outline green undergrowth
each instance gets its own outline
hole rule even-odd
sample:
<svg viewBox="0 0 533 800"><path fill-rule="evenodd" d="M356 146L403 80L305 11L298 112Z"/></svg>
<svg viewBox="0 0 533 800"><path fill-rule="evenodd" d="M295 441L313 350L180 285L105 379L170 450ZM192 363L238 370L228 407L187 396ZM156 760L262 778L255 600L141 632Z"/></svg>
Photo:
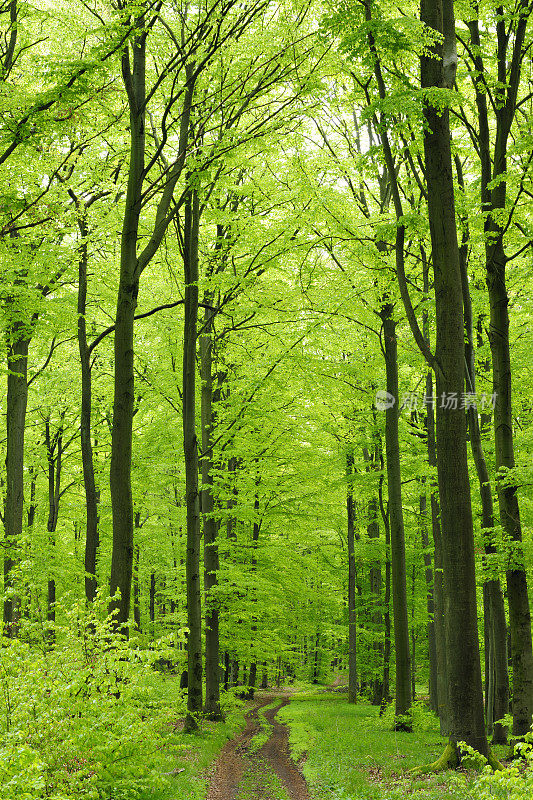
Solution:
<svg viewBox="0 0 533 800"><path fill-rule="evenodd" d="M379 718L379 709L365 702L347 704L347 694L314 692L308 690L294 695L290 704L279 712L278 718L289 725L291 752L295 762L303 758L302 769L310 787L313 800L402 800L406 797L422 800L518 800L523 797L533 798L533 776L525 760L494 775L490 769L449 771L441 774L410 775L408 771L436 760L444 751L447 741L440 736L437 718L417 703L413 712L413 733L393 731L394 712L388 709L384 717ZM496 756L502 757L504 748L496 748Z"/></svg>
<svg viewBox="0 0 533 800"><path fill-rule="evenodd" d="M0 638L0 782L2 800L195 800L205 798L205 770L224 744L243 724L243 704L231 696L227 697L226 722L217 724L202 721L198 735L191 736L181 733L186 703L178 679L155 672L151 664L161 655L156 648L148 650L114 636L110 624L93 619L87 624L81 623L83 610L79 610L65 626L56 629L56 643Z"/></svg>

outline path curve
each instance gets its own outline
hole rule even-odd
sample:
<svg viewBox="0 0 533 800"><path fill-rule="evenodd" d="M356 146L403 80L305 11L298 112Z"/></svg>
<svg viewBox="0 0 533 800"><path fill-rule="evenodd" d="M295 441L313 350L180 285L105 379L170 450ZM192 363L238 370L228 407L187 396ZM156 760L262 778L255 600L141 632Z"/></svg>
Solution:
<svg viewBox="0 0 533 800"><path fill-rule="evenodd" d="M270 778L274 774L291 800L309 800L310 795L305 779L290 756L288 727L277 720L276 715L280 709L290 702L290 695L263 695L245 715L246 724L244 730L236 737L225 744L215 764L205 800L240 800L239 792L244 789L243 782L249 783L252 775L253 791L253 800L277 800ZM262 747L254 752L250 747L253 738L261 729L259 714L260 709L276 702L276 706L265 711L264 716L272 727L269 738Z"/></svg>

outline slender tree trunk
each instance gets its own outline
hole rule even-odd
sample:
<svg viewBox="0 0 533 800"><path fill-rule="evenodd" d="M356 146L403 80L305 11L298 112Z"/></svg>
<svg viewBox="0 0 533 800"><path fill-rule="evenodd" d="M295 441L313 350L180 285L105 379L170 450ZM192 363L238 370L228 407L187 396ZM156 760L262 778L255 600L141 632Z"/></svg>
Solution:
<svg viewBox="0 0 533 800"><path fill-rule="evenodd" d="M509 337L509 299L506 283L506 255L503 241L508 226L501 223L500 211L506 208L507 186L506 178L508 140L516 111L517 92L520 84L522 63L525 62L523 48L531 7L527 2L520 2L512 52L508 53L510 38L502 12L496 23L497 56L499 81L495 91L495 108L496 126L493 155L491 159L490 129L487 108L486 81L475 80L476 102L479 121L479 150L481 165L481 202L485 220L485 234L486 278L490 307L489 341L491 350L493 371L493 391L495 399L494 425L498 502L502 527L512 546L506 573L510 632L511 636L513 735L522 737L529 731L533 713L533 654L530 609L522 543L522 533L516 481L511 477L515 464L514 456L511 367ZM475 52L475 74L482 76L485 70L480 45L479 22L475 19L468 23Z"/></svg>
<svg viewBox="0 0 533 800"><path fill-rule="evenodd" d="M390 550L390 530L388 524L385 527L385 542L386 546L385 567L384 617L384 637L383 660L383 688L381 705L383 709L391 701L390 676L391 650L391 625L390 604L392 576Z"/></svg>
<svg viewBox="0 0 533 800"><path fill-rule="evenodd" d="M255 517L252 530L252 546L251 569L253 573L257 573L257 556L256 552L261 526L261 522L258 517L260 505L259 491L260 477L258 474L255 481L256 491L254 501L254 511ZM248 691L247 695L248 699L253 699L257 677L257 663L255 657L250 665L250 669L248 681ZM257 616L253 613L251 626L252 638L254 641L257 630ZM254 593L252 600L254 606L258 603ZM252 651L255 655L255 642L252 640Z"/></svg>
<svg viewBox="0 0 533 800"><path fill-rule="evenodd" d="M200 523L198 477L198 444L196 432L196 353L198 298L198 247L199 203L197 189L189 189L185 203L184 246L183 254L185 282L183 373L183 426L187 528L186 584L187 594L187 619L189 631L188 644L188 697L185 730L190 733L198 728L197 718L202 709L202 628L200 560Z"/></svg>
<svg viewBox="0 0 533 800"><path fill-rule="evenodd" d="M385 534L385 582L384 605L384 640L383 663L383 689L380 714L384 713L385 709L391 698L390 687L391 636L390 602L391 594L391 546L389 516L384 506L382 491L382 480L380 480L379 499ZM383 467L383 458L381 457L382 469Z"/></svg>
<svg viewBox="0 0 533 800"><path fill-rule="evenodd" d="M357 686L358 682L357 669L357 620L356 597L355 533L355 513L353 491L353 480L354 462L353 453L351 448L346 455L347 494L346 498L347 510L347 539L348 561L348 681L348 703L357 703Z"/></svg>
<svg viewBox="0 0 533 800"><path fill-rule="evenodd" d="M416 587L416 566L414 563L412 567L411 599L412 603L411 610L411 695L413 702L416 700L416 641L415 618L415 599L416 595L415 591Z"/></svg>
<svg viewBox="0 0 533 800"><path fill-rule="evenodd" d="M320 653L321 641L320 630L317 626L317 628L314 645L313 672L312 679L312 683L316 685L319 681L320 665ZM281 661L282 660L278 659L279 662L278 667L278 674L280 677L281 670ZM279 686L281 678L279 677L277 684Z"/></svg>
<svg viewBox="0 0 533 800"><path fill-rule="evenodd" d="M509 713L509 687L508 664L507 629L504 600L499 579L487 582L491 586L488 594L490 606L490 621L491 651L493 663L494 697L492 707L492 720L493 724L492 739L493 744L505 744L507 740L507 726L497 722Z"/></svg>
<svg viewBox="0 0 533 800"><path fill-rule="evenodd" d="M493 743L504 744L507 740L507 728L501 724L493 725L494 721L501 719L509 713L509 679L507 665L507 635L503 594L498 575L485 577L483 589L485 638L486 682L485 703L487 727L489 735L493 735ZM481 525L484 537L484 547L487 560L497 552L493 540L493 532L495 522L490 477L484 453L477 407L475 401L469 405L467 413L471 449L478 479L482 511ZM467 269L468 230L459 252L462 284L465 336L465 356L467 387L474 399L476 395L476 377L473 316ZM460 163L457 163L459 181L460 185L464 185Z"/></svg>
<svg viewBox="0 0 533 800"><path fill-rule="evenodd" d="M434 564L433 587L435 645L436 661L436 681L435 685L436 699L436 711L439 717L441 735L446 736L449 730L447 718L448 708L448 692L444 614L442 535L440 521L440 508L436 487L432 485L430 491L431 525L434 548ZM433 395L433 379L432 372L428 370L425 383L426 401L425 425L427 438L428 464L431 470L436 470L437 461L435 425L435 413ZM422 252L424 293L429 295L429 264L424 249ZM429 349L430 341L429 316L427 311L423 312L423 336L425 342Z"/></svg>
<svg viewBox="0 0 533 800"><path fill-rule="evenodd" d="M372 615L373 633L376 639L373 645L373 649L376 657L379 661L379 670L382 671L383 644L381 640L381 633L383 625L383 619L381 610L382 598L382 573L380 560L376 560L371 564L369 577L370 591L373 596L373 610ZM378 516L378 498L372 497L368 504L368 515L367 532L369 539L378 539L380 535ZM382 677L374 675L372 679L372 696L371 700L373 705L380 705L383 699L383 690Z"/></svg>
<svg viewBox="0 0 533 800"><path fill-rule="evenodd" d="M151 571L150 576L149 604L149 618L152 625L152 636L155 637L155 617L156 595L156 577L155 572Z"/></svg>
<svg viewBox="0 0 533 800"><path fill-rule="evenodd" d="M513 684L513 736L523 736L529 731L533 713L533 658L530 608L522 542L522 533L516 481L509 478L515 465L514 454L509 333L508 297L505 279L505 257L502 249L495 247L487 267L487 278L491 311L489 335L493 367L493 389L495 397L494 421L498 500L502 527L512 546L508 559L507 579Z"/></svg>
<svg viewBox="0 0 533 800"><path fill-rule="evenodd" d="M248 685L249 689L248 696L251 700L253 698L255 690L257 679L257 664L255 661L250 664L250 668L248 680Z"/></svg>
<svg viewBox="0 0 533 800"><path fill-rule="evenodd" d="M139 276L137 266L137 247L139 220L141 208L145 158L145 109L146 91L145 82L146 48L145 33L140 33L133 41L133 69L130 68L129 49L125 50L122 60L123 74L128 95L130 111L130 159L126 200L121 240L120 275L115 321L114 356L114 394L110 474L110 482L113 528L113 541L110 583L111 602L108 611L116 613L115 622L117 628L127 635L130 605L133 558L133 506L131 480L132 434L134 411L134 320L139 288Z"/></svg>
<svg viewBox="0 0 533 800"><path fill-rule="evenodd" d="M45 426L45 441L47 454L49 511L47 523L50 565L48 581L47 600L48 640L49 644L53 644L55 640L55 628L56 614L55 610L56 598L56 581L55 577L56 561L56 532L59 509L62 461L62 423L56 435L52 437L50 431L50 421L48 417Z"/></svg>
<svg viewBox="0 0 533 800"><path fill-rule="evenodd" d="M134 549L133 581L133 614L135 627L139 634L142 630L141 625L140 600L139 568L140 554L140 549L138 544L135 544Z"/></svg>
<svg viewBox="0 0 533 800"><path fill-rule="evenodd" d="M7 430L6 453L6 489L4 513L4 591L7 596L4 602L4 632L7 637L17 636L20 614L20 600L13 574L18 558L18 549L21 543L24 507L24 440L28 392L27 373L27 365L29 345L30 340L25 331L24 322L15 322L10 328L7 334L7 411L6 418Z"/></svg>
<svg viewBox="0 0 533 800"><path fill-rule="evenodd" d="M77 305L78 319L77 331L81 370L81 391L80 434L86 513L85 560L85 595L88 603L93 603L98 587L96 573L96 568L99 543L99 515L98 511L99 501L99 492L96 487L92 444L91 438L92 388L92 379L89 348L87 342L86 319L88 251L87 246L88 227L87 222L87 210L83 204L78 204L78 223L81 239L79 248L78 275L78 301Z"/></svg>
<svg viewBox="0 0 533 800"><path fill-rule="evenodd" d="M228 691L230 684L230 659L229 652L225 650L224 655L224 691Z"/></svg>
<svg viewBox="0 0 533 800"><path fill-rule="evenodd" d="M429 701L430 707L434 712L438 713L437 668L437 654L436 643L434 590L432 560L430 549L427 522L427 495L424 490L419 499L420 523L424 560L426 588L426 603L428 619L427 624L428 651L429 661Z"/></svg>
<svg viewBox="0 0 533 800"><path fill-rule="evenodd" d="M235 656L231 660L231 665L230 670L231 674L230 681L230 686L235 687L239 685L239 669L240 665L238 660Z"/></svg>
<svg viewBox="0 0 533 800"><path fill-rule="evenodd" d="M448 710L447 646L446 641L445 610L443 566L443 554L442 533L440 519L440 507L436 490L432 489L430 496L432 532L434 547L434 594L435 644L437 664L437 699L438 705L437 712L439 717L441 735L445 736L449 734ZM429 405L426 420L428 436L428 463L430 467L436 467L436 443L433 406ZM431 373L428 373L426 383L427 397L433 397L433 383Z"/></svg>
<svg viewBox="0 0 533 800"><path fill-rule="evenodd" d="M426 103L424 110L425 121L424 142L429 221L431 237L436 305L436 385L438 401L436 413L437 463L440 497L446 621L447 668L451 761L458 758L457 742L464 741L485 756L490 754L485 730L478 634L473 526L467 457L465 413L448 398L460 397L465 387L463 309L455 210L449 120L449 112ZM435 43L431 54L421 56L422 88L452 86L455 78L455 31L452 0L421 0L421 21L444 36L444 43Z"/></svg>
<svg viewBox="0 0 533 800"><path fill-rule="evenodd" d="M212 296L208 291L205 296L205 305L203 333L200 337L201 385L201 412L202 446L201 472L202 476L202 496L201 500L204 538L204 582L206 611L205 616L205 713L208 718L216 720L222 718L220 703L220 680L219 603L215 593L218 582L219 559L217 542L218 522L214 515L213 476L213 457L212 434L214 418L213 405L213 311L206 307L212 304Z"/></svg>
<svg viewBox="0 0 533 800"><path fill-rule="evenodd" d="M373 608L371 619L375 639L372 648L377 659L379 659L380 672L382 672L383 642L377 639L376 633L381 634L383 623L381 609L382 597L382 574L380 561L376 560L371 563L369 574L369 589L373 597L372 604ZM378 516L378 497L371 497L368 503L367 535L370 540L379 539L380 531ZM371 701L373 705L381 705L383 698L382 674L377 678L375 664L371 681L372 690ZM363 456L366 463L367 472L376 468L378 456L381 449L379 442L371 455L367 447L363 447Z"/></svg>
<svg viewBox="0 0 533 800"><path fill-rule="evenodd" d="M405 541L401 483L401 475L398 422L399 418L399 399L396 324L393 318L393 306L385 303L381 312L385 353L387 392L397 401L386 409L385 435L389 518L391 546L393 613L396 673L396 699L395 712L398 719L396 726L401 729L412 729L405 719L411 705L409 638L409 631L406 578Z"/></svg>

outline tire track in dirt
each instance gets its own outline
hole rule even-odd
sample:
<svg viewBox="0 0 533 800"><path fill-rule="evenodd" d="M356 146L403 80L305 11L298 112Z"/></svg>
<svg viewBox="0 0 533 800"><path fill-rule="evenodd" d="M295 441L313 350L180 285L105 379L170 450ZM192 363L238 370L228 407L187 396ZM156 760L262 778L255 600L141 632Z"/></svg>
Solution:
<svg viewBox="0 0 533 800"><path fill-rule="evenodd" d="M225 744L215 764L205 800L240 800L244 796L239 794L242 788L246 792L244 784L251 776L254 785L253 800L277 800L272 793L272 783L268 776L274 774L281 783L290 800L309 800L309 792L304 778L297 766L291 759L289 745L289 731L287 727L276 720L276 715L279 710L290 702L290 696L279 697L272 695L262 697L245 716L246 726L241 734ZM265 711L264 715L271 728L270 736L262 747L253 752L250 746L255 735L262 730L258 715L261 708L270 704L279 699L279 704Z"/></svg>
<svg viewBox="0 0 533 800"><path fill-rule="evenodd" d="M244 757L248 750L252 739L261 729L258 717L258 713L260 709L274 700L274 696L264 696L252 709L245 714L246 725L243 731L236 737L225 744L215 764L214 772L211 778L206 800L234 800L247 764Z"/></svg>
<svg viewBox="0 0 533 800"><path fill-rule="evenodd" d="M276 718L277 712L290 702L290 697L284 697L278 707L265 711L265 717L273 728L271 735L267 741L259 751L258 756L267 759L288 793L291 800L309 800L309 794L307 784L301 772L290 756L289 739L289 730L287 726L279 722Z"/></svg>

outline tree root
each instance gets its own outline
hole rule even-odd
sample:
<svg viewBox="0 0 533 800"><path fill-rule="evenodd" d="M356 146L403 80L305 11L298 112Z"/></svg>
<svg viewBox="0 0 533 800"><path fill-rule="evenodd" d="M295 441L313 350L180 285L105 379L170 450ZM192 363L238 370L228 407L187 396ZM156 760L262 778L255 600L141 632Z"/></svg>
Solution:
<svg viewBox="0 0 533 800"><path fill-rule="evenodd" d="M488 763L491 768L495 771L503 770L505 768L504 767L500 761L492 754L492 750L489 753Z"/></svg>
<svg viewBox="0 0 533 800"><path fill-rule="evenodd" d="M420 775L438 773L450 769L455 769L459 764L459 760L456 748L450 743L448 743L442 755L435 761L429 764L418 767L408 771L410 775Z"/></svg>
<svg viewBox="0 0 533 800"><path fill-rule="evenodd" d="M429 764L425 765L409 770L408 774L414 775L436 774L451 769L455 769L460 766L461 760L457 746L448 742L442 755L435 761ZM487 760L488 765L495 771L503 769L503 766L490 751Z"/></svg>

